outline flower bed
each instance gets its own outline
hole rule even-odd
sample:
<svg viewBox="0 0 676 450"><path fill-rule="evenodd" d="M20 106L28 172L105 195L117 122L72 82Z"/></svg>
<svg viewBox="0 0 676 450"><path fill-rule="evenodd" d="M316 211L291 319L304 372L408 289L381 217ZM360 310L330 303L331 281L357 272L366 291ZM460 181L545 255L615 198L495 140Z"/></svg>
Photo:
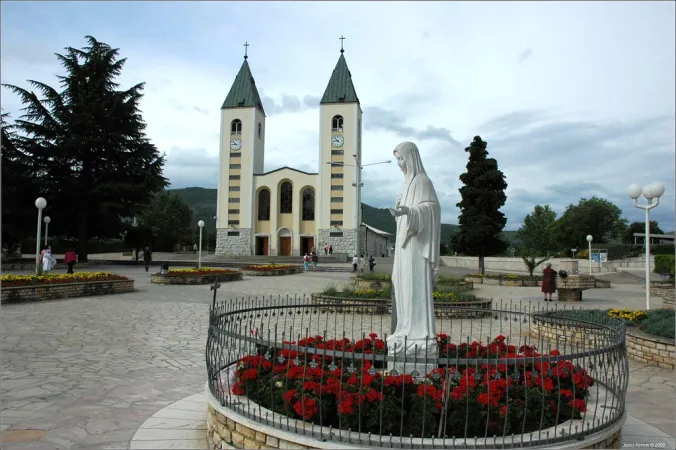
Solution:
<svg viewBox="0 0 676 450"><path fill-rule="evenodd" d="M270 264L263 265L251 265L243 267L241 270L244 275L253 276L277 276L301 273L303 270L302 266L292 265Z"/></svg>
<svg viewBox="0 0 676 450"><path fill-rule="evenodd" d="M470 274L465 279L466 282L470 282L476 284L495 285L517 287L537 287L541 286L543 281L541 276L533 276L513 274L505 274L491 275L487 274L483 275L479 274ZM612 283L608 280L602 280L594 278L593 283L588 286L585 285L585 289L590 288L610 288ZM561 279L557 277L557 282L561 284Z"/></svg>
<svg viewBox="0 0 676 450"><path fill-rule="evenodd" d="M72 274L49 274L37 276L35 275L4 275L0 276L0 285L4 288L27 286L41 286L59 284L78 283L100 281L129 280L127 277L113 274L106 272L79 272Z"/></svg>
<svg viewBox="0 0 676 450"><path fill-rule="evenodd" d="M359 355L387 353L386 345L374 333L361 340L352 343L348 338L325 341L319 336L286 343L302 347L347 352L345 357L322 356L295 350L259 347L257 354L243 357L238 363L231 391L236 395L243 395L264 408L285 416L318 425L382 435L410 436L416 438L521 434L553 426L571 419L580 419L586 410L589 391L594 382L585 370L566 360L551 363L536 361L540 355L534 347L509 345L501 335L486 345L479 342L452 344L445 335L438 335L439 357L496 359L507 358L510 364L487 363L479 365L441 367L419 378L394 372L386 373L379 371ZM552 350L549 355L558 356L558 351Z"/></svg>
<svg viewBox="0 0 676 450"><path fill-rule="evenodd" d="M242 273L234 270L214 268L191 268L189 269L169 269L166 275L162 275L158 273L151 275L151 283L155 284L174 285L189 285L210 284L216 282L225 282L242 280Z"/></svg>
<svg viewBox="0 0 676 450"><path fill-rule="evenodd" d="M0 303L49 300L89 296L94 296L123 293L134 291L134 280L122 277L118 279L103 281L74 282L60 283L56 283L37 285L24 285L12 287L2 287Z"/></svg>
<svg viewBox="0 0 676 450"><path fill-rule="evenodd" d="M386 274L365 274L353 277L350 282L357 289L374 289L378 290L383 289L391 289L391 276ZM437 289L442 290L446 290L451 289L457 292L468 291L473 289L473 283L456 277L439 277L436 286Z"/></svg>

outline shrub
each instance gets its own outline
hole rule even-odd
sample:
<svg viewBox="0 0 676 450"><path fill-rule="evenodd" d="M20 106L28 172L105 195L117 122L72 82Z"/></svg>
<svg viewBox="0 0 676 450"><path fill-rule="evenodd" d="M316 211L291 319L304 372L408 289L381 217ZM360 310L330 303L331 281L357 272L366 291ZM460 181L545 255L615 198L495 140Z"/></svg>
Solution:
<svg viewBox="0 0 676 450"><path fill-rule="evenodd" d="M675 276L675 258L674 254L669 254L665 255L655 255L655 263L654 272L661 274L670 274L672 278Z"/></svg>
<svg viewBox="0 0 676 450"><path fill-rule="evenodd" d="M104 240L99 240L95 239L89 241L87 250L89 254L109 253L121 253L126 249L123 241L118 239ZM48 243L52 248L52 252L56 254L63 254L70 248L77 248L77 239L53 238L49 237ZM35 252L36 246L36 242L35 238L29 238L21 241L21 252L25 254L31 254Z"/></svg>
<svg viewBox="0 0 676 450"><path fill-rule="evenodd" d="M391 275L387 274L372 274L368 273L370 274L361 274L356 277L357 278L361 280L372 281L391 281Z"/></svg>
<svg viewBox="0 0 676 450"><path fill-rule="evenodd" d="M640 322L639 329L649 334L660 337L674 339L676 330L675 319L675 311L672 309L659 309L649 311L646 318Z"/></svg>

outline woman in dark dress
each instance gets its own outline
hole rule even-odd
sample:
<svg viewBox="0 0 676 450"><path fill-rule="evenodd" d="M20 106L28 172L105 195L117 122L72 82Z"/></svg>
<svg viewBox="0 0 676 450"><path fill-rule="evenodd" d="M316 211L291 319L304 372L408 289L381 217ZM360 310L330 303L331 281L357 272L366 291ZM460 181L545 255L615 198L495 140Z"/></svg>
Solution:
<svg viewBox="0 0 676 450"><path fill-rule="evenodd" d="M548 263L543 271L543 279L541 291L544 293L544 301L552 301L552 295L556 289L556 271L551 268L551 263Z"/></svg>

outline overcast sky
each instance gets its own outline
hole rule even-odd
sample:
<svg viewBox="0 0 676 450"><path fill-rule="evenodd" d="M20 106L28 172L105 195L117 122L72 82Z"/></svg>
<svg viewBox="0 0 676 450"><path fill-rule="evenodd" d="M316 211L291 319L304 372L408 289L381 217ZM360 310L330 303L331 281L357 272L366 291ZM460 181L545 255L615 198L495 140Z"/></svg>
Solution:
<svg viewBox="0 0 676 450"><path fill-rule="evenodd" d="M2 2L2 82L27 87L26 78L57 85L55 76L63 72L53 54L68 46L83 47L85 34L116 47L128 61L120 81L125 88L139 82L147 82L142 108L149 136L167 157L165 172L174 187L217 187L219 109L242 63L244 41L249 41L249 62L268 115L266 135L266 171L286 165L308 171L318 171L318 103L339 56L340 36L345 35L345 54L364 113L363 159L365 163L390 159L395 146L406 139L417 143L442 205L443 222L457 223L460 180L469 155L463 151L475 134L482 137L507 178L507 229L516 229L535 204L549 204L559 213L582 197L600 196L615 202L630 220L642 220L642 212L632 207L625 190L630 183L665 182L666 194L652 215L666 231L674 230L674 177L675 170L674 129L675 91L674 2L297 2L115 2ZM364 202L379 207L391 206L401 183L396 164L367 167L364 172ZM2 108L16 116L21 105L7 90L2 91Z"/></svg>

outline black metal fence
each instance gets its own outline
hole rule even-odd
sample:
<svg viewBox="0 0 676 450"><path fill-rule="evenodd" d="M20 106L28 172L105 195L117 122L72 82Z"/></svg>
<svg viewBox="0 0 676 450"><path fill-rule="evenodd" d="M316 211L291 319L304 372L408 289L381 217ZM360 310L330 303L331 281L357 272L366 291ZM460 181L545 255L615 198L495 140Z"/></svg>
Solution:
<svg viewBox="0 0 676 450"><path fill-rule="evenodd" d="M209 389L221 405L269 426L318 439L374 447L409 448L516 448L579 440L613 425L624 417L628 373L624 322L568 308L536 307L527 302L495 301L488 317L483 309L474 317L449 318L442 316L436 319L437 334L424 344L436 349L436 357L413 359L395 353L387 354L387 334L390 330L390 315L368 313L373 304L320 305L304 297L252 298L216 303L216 291L211 309L206 352Z"/></svg>

